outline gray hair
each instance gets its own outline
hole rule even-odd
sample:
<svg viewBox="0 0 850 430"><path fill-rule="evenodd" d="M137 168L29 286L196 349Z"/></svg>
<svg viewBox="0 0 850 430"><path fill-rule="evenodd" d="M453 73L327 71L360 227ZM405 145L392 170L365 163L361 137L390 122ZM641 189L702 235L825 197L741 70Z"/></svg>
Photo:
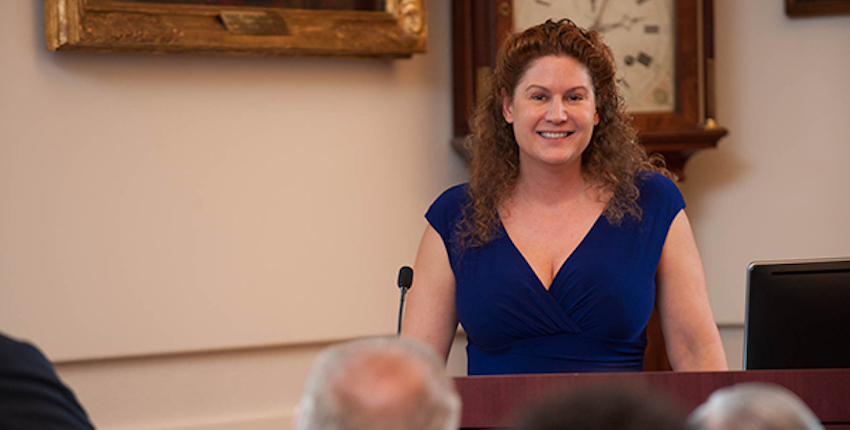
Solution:
<svg viewBox="0 0 850 430"><path fill-rule="evenodd" d="M700 430L823 430L824 428L818 419L805 403L790 391L777 385L761 383L745 383L716 390L708 400L694 411L687 422L692 429Z"/></svg>
<svg viewBox="0 0 850 430"><path fill-rule="evenodd" d="M454 387L454 383L445 370L445 365L429 347L415 340L403 338L372 338L348 342L329 348L317 358L307 380L300 404L296 430L457 430L460 419L460 399Z"/></svg>

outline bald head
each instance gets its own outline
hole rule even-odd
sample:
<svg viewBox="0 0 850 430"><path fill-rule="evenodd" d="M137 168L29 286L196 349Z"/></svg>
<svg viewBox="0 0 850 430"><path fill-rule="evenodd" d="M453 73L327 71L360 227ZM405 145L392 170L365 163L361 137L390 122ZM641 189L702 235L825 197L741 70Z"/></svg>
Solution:
<svg viewBox="0 0 850 430"><path fill-rule="evenodd" d="M459 399L441 361L425 346L409 339L369 339L347 343L331 348L319 357L309 377L302 401L298 430L358 430L362 429L427 430L443 430L457 427L459 414Z"/></svg>
<svg viewBox="0 0 850 430"><path fill-rule="evenodd" d="M720 389L711 394L708 400L694 411L689 418L690 427L695 430L823 430L824 428L808 406L793 393L777 385L762 383L744 383Z"/></svg>

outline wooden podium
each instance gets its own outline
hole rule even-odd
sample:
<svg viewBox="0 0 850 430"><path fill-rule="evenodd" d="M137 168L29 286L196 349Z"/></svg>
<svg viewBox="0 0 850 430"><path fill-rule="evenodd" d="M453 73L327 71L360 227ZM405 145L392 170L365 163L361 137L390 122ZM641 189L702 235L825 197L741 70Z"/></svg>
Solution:
<svg viewBox="0 0 850 430"><path fill-rule="evenodd" d="M666 395L685 410L690 411L705 401L714 390L742 382L763 382L784 386L802 399L822 421L827 430L850 430L850 369L809 369L805 370L771 370L716 372L665 372L561 374L535 375L479 376L454 378L463 403L461 428L482 428L490 429L510 427L518 413L524 410L527 404L541 399L554 392L562 392L587 385L622 384L650 388Z"/></svg>

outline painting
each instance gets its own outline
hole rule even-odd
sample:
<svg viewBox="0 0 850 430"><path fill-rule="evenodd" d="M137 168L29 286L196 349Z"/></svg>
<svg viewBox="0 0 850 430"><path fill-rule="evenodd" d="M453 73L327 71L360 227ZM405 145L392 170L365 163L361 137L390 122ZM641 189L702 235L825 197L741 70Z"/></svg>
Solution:
<svg viewBox="0 0 850 430"><path fill-rule="evenodd" d="M51 51L77 51L270 56L323 56L405 58L427 50L426 0L44 0L47 49Z"/></svg>
<svg viewBox="0 0 850 430"><path fill-rule="evenodd" d="M118 0L121 1L134 1L146 3L185 4L199 5L232 6L271 7L296 9L331 10L347 10L380 11L384 10L383 5L383 1L379 0Z"/></svg>

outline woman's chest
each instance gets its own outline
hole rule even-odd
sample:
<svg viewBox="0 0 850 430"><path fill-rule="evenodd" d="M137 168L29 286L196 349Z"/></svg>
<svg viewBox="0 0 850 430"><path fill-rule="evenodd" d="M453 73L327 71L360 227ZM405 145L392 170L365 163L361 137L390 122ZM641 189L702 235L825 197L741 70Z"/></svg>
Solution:
<svg viewBox="0 0 850 430"><path fill-rule="evenodd" d="M506 236L546 289L550 287L557 273L588 235L600 218L605 207L600 204L586 204L566 208L559 210L536 210L532 208L520 206L507 209L501 219Z"/></svg>
<svg viewBox="0 0 850 430"><path fill-rule="evenodd" d="M603 218L592 230L557 271L548 291L507 235L495 240L480 250L467 254L456 270L458 315L464 327L477 344L499 345L517 339L548 334L571 332L615 339L629 339L641 333L652 310L655 288L654 278L657 261L638 245L642 242L630 231L611 227Z"/></svg>

